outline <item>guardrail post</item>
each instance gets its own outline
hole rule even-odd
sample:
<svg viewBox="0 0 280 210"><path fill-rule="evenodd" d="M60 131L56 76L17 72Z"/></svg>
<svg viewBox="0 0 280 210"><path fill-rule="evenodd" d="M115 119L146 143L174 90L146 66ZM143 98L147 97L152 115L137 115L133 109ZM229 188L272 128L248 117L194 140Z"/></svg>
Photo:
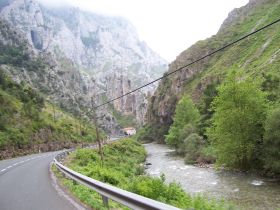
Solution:
<svg viewBox="0 0 280 210"><path fill-rule="evenodd" d="M85 176L66 167L59 162L64 153L58 155L54 158L54 162L57 168L67 177L73 180L78 183L82 184L97 192L102 198L104 207L109 208L109 199L113 200L132 209L147 210L145 209L156 210L160 209L163 210L179 210L181 209L148 198L135 194L101 182Z"/></svg>
<svg viewBox="0 0 280 210"><path fill-rule="evenodd" d="M103 204L105 207L109 209L109 201L108 197L107 197L103 195L100 196L102 196Z"/></svg>

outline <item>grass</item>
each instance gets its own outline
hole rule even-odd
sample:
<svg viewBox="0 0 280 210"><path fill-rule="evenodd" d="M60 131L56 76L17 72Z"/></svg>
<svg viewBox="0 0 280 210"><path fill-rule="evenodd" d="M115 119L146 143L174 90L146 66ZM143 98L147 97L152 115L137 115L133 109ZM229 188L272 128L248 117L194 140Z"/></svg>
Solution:
<svg viewBox="0 0 280 210"><path fill-rule="evenodd" d="M99 194L85 186L81 185L74 181L63 176L61 172L54 166L53 165L52 169L60 184L66 188L74 197L78 198L80 202L93 209L102 210L107 210L108 208L104 207L102 198ZM109 208L111 209L120 209L118 208L128 209L113 201L109 201Z"/></svg>
<svg viewBox="0 0 280 210"><path fill-rule="evenodd" d="M191 208L205 210L211 210L234 209L231 206L221 201L212 201L200 196L192 197L183 190L179 184L175 183L166 184L164 176L163 174L160 178L156 178L145 175L143 165L146 155L144 147L133 139L125 139L120 141L104 146L103 150L105 159L103 165L97 150L91 149L79 149L69 155L66 161L67 166L74 170L87 176L132 192L144 196L185 209ZM63 178L61 182L66 187L81 201L92 208L97 209L103 209L102 202L100 196L87 188L68 179ZM117 209L127 209L127 208L113 202L110 202L110 208Z"/></svg>

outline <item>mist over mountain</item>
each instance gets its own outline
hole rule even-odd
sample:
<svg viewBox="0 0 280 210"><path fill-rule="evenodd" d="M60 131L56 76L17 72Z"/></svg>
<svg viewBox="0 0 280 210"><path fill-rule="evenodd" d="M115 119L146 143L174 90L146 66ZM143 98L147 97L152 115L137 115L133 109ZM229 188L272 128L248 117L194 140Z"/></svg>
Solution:
<svg viewBox="0 0 280 210"><path fill-rule="evenodd" d="M133 25L124 18L107 16L81 11L80 9L68 6L60 7L45 6L34 0L6 0L1 2L0 6L1 24L6 27L1 27L0 43L6 46L19 46L23 45L28 56L40 59L44 65L44 69L38 69L31 71L27 68L9 64L1 65L1 69L10 75L14 80L27 82L37 89L45 94L48 98L61 107L73 113L82 115L92 106L92 102L96 105L127 92L139 86L160 76L167 68L167 62L150 49L146 43L140 41ZM113 103L113 106L106 107L99 111L99 115L105 115L103 123L107 130L111 130L116 124L116 113L136 117L138 123L143 123L147 105L147 97L152 94L156 86L152 85L144 90L138 92ZM14 33L14 38L9 36Z"/></svg>

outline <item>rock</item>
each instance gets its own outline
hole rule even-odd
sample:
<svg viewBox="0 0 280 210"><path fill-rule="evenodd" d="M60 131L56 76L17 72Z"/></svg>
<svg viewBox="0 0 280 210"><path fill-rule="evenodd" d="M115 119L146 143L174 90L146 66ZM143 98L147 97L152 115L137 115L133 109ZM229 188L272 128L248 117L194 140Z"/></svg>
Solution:
<svg viewBox="0 0 280 210"><path fill-rule="evenodd" d="M79 113L81 109L88 109L92 106L91 102L93 97L95 105L119 96L162 75L167 68L167 62L150 49L145 43L140 41L133 25L123 18L104 16L82 11L77 8L66 7L62 8L50 8L40 4L35 0L16 0L1 4L0 15L18 35L13 41L10 37L11 30L8 37L0 41L7 43L14 44L16 39L27 41L31 55L41 57L47 64L45 72L29 72L24 69L20 72L16 69L8 71L15 80L28 82L34 87L49 94L50 99L62 107L75 113ZM139 123L143 123L149 95L154 91L156 84L146 88L113 103L114 108L123 114L135 116ZM110 108L104 106L104 110L99 111L99 115L105 114L107 119L112 121L105 120L101 122L109 131L117 125Z"/></svg>
<svg viewBox="0 0 280 210"><path fill-rule="evenodd" d="M263 185L265 183L261 180L253 180L251 183L252 185L257 186Z"/></svg>
<svg viewBox="0 0 280 210"><path fill-rule="evenodd" d="M173 122L173 118L176 106L178 102L184 94L190 95L194 103L201 105L203 94L208 85L220 83L224 80L226 74L232 69L246 69L247 76L256 75L260 75L264 72L268 73L269 71L274 72L273 67L278 65L276 57L279 59L279 47L271 44L273 41L277 42L276 37L278 33L275 26L271 28L272 32L262 31L264 39L254 36L250 37L251 43L247 46L242 48L243 43L245 45L246 41L240 42L236 49L230 49L225 53L218 53L212 56L206 57L198 62L191 63L201 58L235 40L263 26L269 22L261 13L265 13L264 8L275 8L279 6L277 1L254 0L250 0L248 4L240 8L234 9L228 16L221 26L217 34L204 40L197 42L187 49L178 55L176 59L169 65L168 73L181 69L180 71L162 80L159 84L155 92L148 105L147 118L147 127L151 128L146 136L157 141L163 141L164 137L168 132L169 127ZM251 52L246 55L246 59L243 59L244 56L238 57L245 49ZM252 40L260 40L256 47ZM254 63L259 61L261 56L262 62L255 64ZM274 15L269 15L272 20ZM268 46L271 49L268 54ZM271 14L267 10L266 14ZM241 26L244 26L243 30L241 30ZM239 67L235 66L239 63ZM252 19L253 15L256 18Z"/></svg>
<svg viewBox="0 0 280 210"><path fill-rule="evenodd" d="M32 30L31 31L31 38L35 48L39 50L42 50L43 48L43 40L38 31Z"/></svg>

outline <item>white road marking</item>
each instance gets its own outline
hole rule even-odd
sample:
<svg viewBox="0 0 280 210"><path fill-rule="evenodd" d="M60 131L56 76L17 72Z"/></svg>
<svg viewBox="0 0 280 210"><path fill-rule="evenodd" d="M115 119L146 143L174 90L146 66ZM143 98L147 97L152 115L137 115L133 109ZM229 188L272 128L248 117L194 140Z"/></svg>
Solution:
<svg viewBox="0 0 280 210"><path fill-rule="evenodd" d="M49 155L41 155L36 157L25 159L27 160L23 160L19 162L17 162L1 170L0 171L1 172L3 172L11 168L16 166L16 165L24 163L29 161L32 160L45 157L51 156L53 154Z"/></svg>

